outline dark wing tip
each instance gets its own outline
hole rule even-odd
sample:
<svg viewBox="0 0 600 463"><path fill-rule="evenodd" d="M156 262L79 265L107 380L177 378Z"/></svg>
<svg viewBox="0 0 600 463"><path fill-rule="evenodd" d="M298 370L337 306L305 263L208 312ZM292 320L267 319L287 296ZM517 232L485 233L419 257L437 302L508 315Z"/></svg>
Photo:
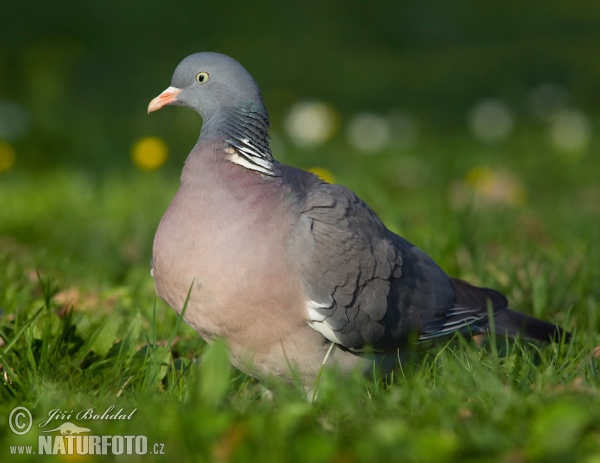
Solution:
<svg viewBox="0 0 600 463"><path fill-rule="evenodd" d="M494 328L496 333L500 335L521 336L526 339L545 342L553 341L554 342L560 342L563 338L565 343L571 342L572 334L557 325L544 321L507 309L506 309L494 314Z"/></svg>

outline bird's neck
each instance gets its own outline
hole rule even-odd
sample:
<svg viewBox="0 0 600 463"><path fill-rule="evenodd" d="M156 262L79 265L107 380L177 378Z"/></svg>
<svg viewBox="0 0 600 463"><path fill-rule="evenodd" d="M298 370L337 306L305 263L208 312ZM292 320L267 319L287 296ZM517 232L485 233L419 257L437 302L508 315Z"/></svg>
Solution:
<svg viewBox="0 0 600 463"><path fill-rule="evenodd" d="M272 169L273 159L269 144L270 137L268 132L269 124L269 119L263 107L253 103L249 103L221 110L208 117L204 121L200 136L199 143L224 136L224 141L235 150L235 154L230 156L229 160L248 169L257 171L267 175L274 175Z"/></svg>

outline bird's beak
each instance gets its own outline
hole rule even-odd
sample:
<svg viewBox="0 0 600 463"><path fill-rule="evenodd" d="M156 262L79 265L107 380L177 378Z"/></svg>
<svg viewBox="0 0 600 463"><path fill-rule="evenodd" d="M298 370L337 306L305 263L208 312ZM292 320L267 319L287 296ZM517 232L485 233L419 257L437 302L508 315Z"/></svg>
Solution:
<svg viewBox="0 0 600 463"><path fill-rule="evenodd" d="M178 88L170 86L164 91L150 102L148 106L148 113L154 112L171 103L177 100L177 96L182 90Z"/></svg>

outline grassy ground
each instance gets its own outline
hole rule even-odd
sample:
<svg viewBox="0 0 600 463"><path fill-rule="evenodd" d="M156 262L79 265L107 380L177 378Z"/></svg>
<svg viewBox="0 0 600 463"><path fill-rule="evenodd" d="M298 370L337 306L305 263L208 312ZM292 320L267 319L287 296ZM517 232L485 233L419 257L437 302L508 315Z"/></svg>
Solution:
<svg viewBox="0 0 600 463"><path fill-rule="evenodd" d="M346 463L376 461L439 462L600 462L600 392L599 363L600 251L598 246L600 210L599 161L590 154L579 160L564 159L544 147L543 139L534 133L517 136L501 148L484 148L465 138L434 140L408 151L363 158L336 146L299 156L289 153L286 160L304 167L319 165L331 168L339 182L352 187L373 206L390 227L427 251L450 274L505 291L514 308L559 323L575 333L571 345L534 345L485 339L481 346L461 339L416 355L390 380L339 377L335 371L323 374L318 400L311 404L294 388L273 384L274 396L269 399L260 384L229 367L223 345L207 347L193 330L180 323L170 308L156 298L148 267L153 233L178 184L177 169L151 173L128 171L98 175L60 169L42 174L13 171L0 178L0 373L0 461L285 461ZM142 456L69 456L11 455L11 446L37 446L41 430L55 428L66 420L91 429L94 435L147 435L149 453ZM33 430L22 436L13 434L7 422L15 406L26 406L33 415ZM112 406L131 418L127 420L83 420L75 414L92 407L99 414ZM57 408L63 413L45 427L39 428Z"/></svg>

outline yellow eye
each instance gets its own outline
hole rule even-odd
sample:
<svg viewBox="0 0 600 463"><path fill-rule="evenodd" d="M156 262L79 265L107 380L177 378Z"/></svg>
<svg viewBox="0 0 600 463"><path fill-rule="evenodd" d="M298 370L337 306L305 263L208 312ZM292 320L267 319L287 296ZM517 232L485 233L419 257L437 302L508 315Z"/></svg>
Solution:
<svg viewBox="0 0 600 463"><path fill-rule="evenodd" d="M197 73L195 78L198 83L202 84L206 83L209 79L210 77L208 73L206 72L201 72Z"/></svg>

